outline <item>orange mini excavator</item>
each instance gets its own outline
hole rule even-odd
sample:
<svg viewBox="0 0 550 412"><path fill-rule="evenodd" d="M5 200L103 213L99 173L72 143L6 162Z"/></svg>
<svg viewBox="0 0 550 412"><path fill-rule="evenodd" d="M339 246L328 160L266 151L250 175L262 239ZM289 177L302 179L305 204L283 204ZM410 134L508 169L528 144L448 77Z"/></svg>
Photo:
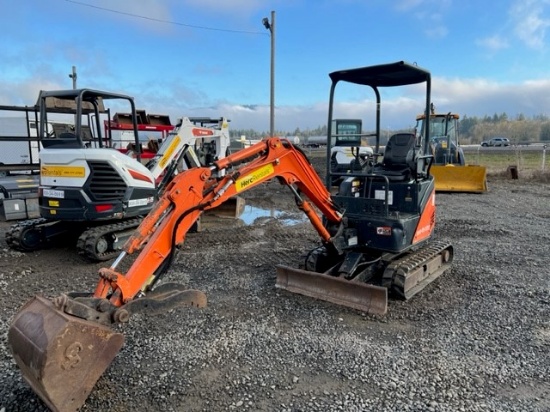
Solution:
<svg viewBox="0 0 550 412"><path fill-rule="evenodd" d="M123 344L123 335L110 327L129 321L133 314L166 311L180 305L206 306L206 296L199 290L187 290L180 285L159 282L190 229L202 213L218 206L231 197L273 179L288 187L296 201L297 207L303 211L320 237L320 245L308 254L302 268L278 267L276 287L376 314L386 314L388 294L407 300L450 267L454 250L448 242L432 240L435 221L434 179L430 174L429 135L423 136L419 142L414 134L399 134L391 137L383 155L378 155L380 131L378 126L375 133L377 144L371 159L357 158L351 168L339 177L339 187L330 187L335 180L328 159L326 183L319 177L303 152L286 140L272 137L214 162L212 166L192 168L175 176L167 185L161 197L126 243L123 251L110 267L100 269L97 287L94 292L63 294L51 300L36 295L15 316L8 332L8 343L26 381L53 411L75 411L85 402L95 383L112 361ZM376 126L380 125L380 87L427 83L426 109L430 101L430 73L416 66L401 62L333 72L329 111L327 156L334 145L355 146L362 136L335 133L331 128L336 84L342 82L369 87L374 91L376 108L373 116ZM120 262L134 253L135 258L125 273L119 270Z"/></svg>

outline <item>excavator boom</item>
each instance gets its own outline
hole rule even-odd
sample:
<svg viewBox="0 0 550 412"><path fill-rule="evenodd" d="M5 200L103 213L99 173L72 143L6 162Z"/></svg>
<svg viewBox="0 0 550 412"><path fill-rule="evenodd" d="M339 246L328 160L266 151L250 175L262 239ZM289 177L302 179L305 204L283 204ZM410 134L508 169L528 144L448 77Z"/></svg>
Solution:
<svg viewBox="0 0 550 412"><path fill-rule="evenodd" d="M162 271L161 267L171 261L175 248L185 240L186 234L202 213L217 207L229 199L264 182L276 178L290 187L294 185L312 201L328 220L337 224L341 221L341 216L331 199L330 194L303 154L287 141L276 138L271 138L220 160L214 163L212 168L193 168L175 177L166 188L164 194L125 245L124 250L127 255L141 250L134 263L124 275L116 272L115 267L100 269L101 279L94 294L95 298L103 299L109 297L113 305L120 306L157 281ZM318 216L306 200L300 199L298 206L307 216L323 241L330 242L331 236ZM212 172L213 168L227 171L220 179L212 179ZM248 160L246 164L232 172L226 170Z"/></svg>

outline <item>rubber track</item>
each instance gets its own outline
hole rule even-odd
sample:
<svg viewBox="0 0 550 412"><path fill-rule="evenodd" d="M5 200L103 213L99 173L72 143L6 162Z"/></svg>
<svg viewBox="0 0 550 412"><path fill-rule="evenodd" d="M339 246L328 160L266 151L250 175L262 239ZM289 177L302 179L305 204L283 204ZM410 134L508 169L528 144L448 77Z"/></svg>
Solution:
<svg viewBox="0 0 550 412"><path fill-rule="evenodd" d="M122 251L119 249L112 249L102 253L97 253L96 248L97 242L103 237L110 234L114 234L138 227L142 220L142 218L135 218L124 221L90 228L83 232L79 237L77 243L77 251L80 255L89 260L98 262L108 260L117 256Z"/></svg>
<svg viewBox="0 0 550 412"><path fill-rule="evenodd" d="M33 226L37 226L43 223L48 222L48 220L44 218L37 218L23 221L12 225L5 234L5 239L8 246L12 249L20 251L27 252L41 249L43 246L43 242L39 243L36 248L29 248L24 246L21 242L21 237L24 231L28 229Z"/></svg>
<svg viewBox="0 0 550 412"><path fill-rule="evenodd" d="M410 273L428 262L447 249L452 250L452 245L446 241L431 241L429 244L416 251L410 253L401 258L391 262L385 269L383 277L383 285L390 290L394 291L407 300L413 295L406 297L405 291L401 289L401 285L404 284L404 278L402 282L395 282L395 276L406 278L407 274ZM433 277L426 285L438 276ZM398 274L399 272L405 275Z"/></svg>

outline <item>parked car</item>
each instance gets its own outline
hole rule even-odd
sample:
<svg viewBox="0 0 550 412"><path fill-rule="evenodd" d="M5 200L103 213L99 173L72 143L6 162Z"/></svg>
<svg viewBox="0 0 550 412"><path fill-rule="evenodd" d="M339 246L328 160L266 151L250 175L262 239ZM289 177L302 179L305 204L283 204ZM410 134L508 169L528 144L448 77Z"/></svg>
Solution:
<svg viewBox="0 0 550 412"><path fill-rule="evenodd" d="M498 137L497 137L490 139L491 140L481 142L481 146L484 147L503 147L510 146L510 142L508 138Z"/></svg>

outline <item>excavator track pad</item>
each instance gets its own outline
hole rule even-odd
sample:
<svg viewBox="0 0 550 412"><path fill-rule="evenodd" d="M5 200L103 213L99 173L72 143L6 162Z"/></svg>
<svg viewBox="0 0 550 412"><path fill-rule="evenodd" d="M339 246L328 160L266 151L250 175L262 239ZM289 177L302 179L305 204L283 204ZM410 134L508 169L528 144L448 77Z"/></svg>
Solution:
<svg viewBox="0 0 550 412"><path fill-rule="evenodd" d="M8 334L8 344L25 380L53 412L72 412L80 408L85 401L97 381L122 347L124 340L123 335L112 330L108 327L68 315L56 308L51 301L36 295L19 311L12 322Z"/></svg>
<svg viewBox="0 0 550 412"><path fill-rule="evenodd" d="M386 288L357 281L349 280L325 274L279 265L277 268L276 287L285 290L359 310L371 314L383 315L387 313L388 293Z"/></svg>
<svg viewBox="0 0 550 412"><path fill-rule="evenodd" d="M383 274L382 284L389 289L391 294L395 295L401 299L408 300L418 293L449 269L453 260L454 254L452 245L448 242L439 240L430 242L425 246L398 259L391 262L386 268Z"/></svg>

